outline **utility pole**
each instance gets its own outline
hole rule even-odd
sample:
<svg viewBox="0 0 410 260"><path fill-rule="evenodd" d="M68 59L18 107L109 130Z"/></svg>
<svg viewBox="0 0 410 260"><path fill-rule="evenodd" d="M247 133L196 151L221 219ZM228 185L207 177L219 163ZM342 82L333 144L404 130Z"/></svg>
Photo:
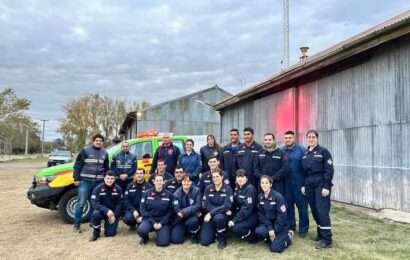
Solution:
<svg viewBox="0 0 410 260"><path fill-rule="evenodd" d="M49 120L43 120L45 119L41 120L39 120L43 122L42 131L42 136L41 147L41 151L43 157L44 154L44 136L45 126L45 122Z"/></svg>
<svg viewBox="0 0 410 260"><path fill-rule="evenodd" d="M25 125L26 127L26 132L25 147L25 155L28 155L28 142L29 134L29 130L27 125Z"/></svg>
<svg viewBox="0 0 410 260"><path fill-rule="evenodd" d="M283 61L283 68L281 69L285 69L289 67L290 54L289 45L289 0L283 0L283 48L283 58L282 63Z"/></svg>

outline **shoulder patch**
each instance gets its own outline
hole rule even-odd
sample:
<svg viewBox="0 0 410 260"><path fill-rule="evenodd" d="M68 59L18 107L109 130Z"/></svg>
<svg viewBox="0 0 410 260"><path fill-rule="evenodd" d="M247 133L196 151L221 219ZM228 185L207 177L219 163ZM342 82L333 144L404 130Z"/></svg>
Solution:
<svg viewBox="0 0 410 260"><path fill-rule="evenodd" d="M252 198L253 197L248 197L247 199L247 203L250 204L252 204L253 203Z"/></svg>
<svg viewBox="0 0 410 260"><path fill-rule="evenodd" d="M284 214L286 211L286 207L284 203L280 208L280 209Z"/></svg>
<svg viewBox="0 0 410 260"><path fill-rule="evenodd" d="M329 158L327 161L328 164L331 165L333 164L332 159Z"/></svg>

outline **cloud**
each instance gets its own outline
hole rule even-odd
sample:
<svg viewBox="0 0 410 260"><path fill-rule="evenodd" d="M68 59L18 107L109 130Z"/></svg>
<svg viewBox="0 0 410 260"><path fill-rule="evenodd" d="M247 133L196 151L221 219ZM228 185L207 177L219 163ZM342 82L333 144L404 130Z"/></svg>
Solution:
<svg viewBox="0 0 410 260"><path fill-rule="evenodd" d="M15 88L18 94L32 100L31 114L38 119L57 119L63 117L62 106L72 98L91 93L98 93L128 100L147 100L156 103L217 84L229 91L235 93L241 90L241 81L246 81L247 86L263 80L280 70L282 55L282 10L281 1L256 0L184 1L177 0L167 1L134 1L96 0L26 1L6 0L0 2L0 31L3 37L0 41L0 87L7 86ZM310 45L309 55L313 54L410 8L408 1L401 0L388 2L379 0L354 1L320 0L292 0L290 17L291 63L297 62L299 54L298 48L303 45ZM46 136L55 136L56 123L47 128Z"/></svg>

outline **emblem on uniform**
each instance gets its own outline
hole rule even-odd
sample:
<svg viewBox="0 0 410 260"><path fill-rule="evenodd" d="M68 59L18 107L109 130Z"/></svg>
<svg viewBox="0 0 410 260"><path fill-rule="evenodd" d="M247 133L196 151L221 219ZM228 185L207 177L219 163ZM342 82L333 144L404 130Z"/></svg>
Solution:
<svg viewBox="0 0 410 260"><path fill-rule="evenodd" d="M283 204L280 208L280 209L284 214L286 211L286 206Z"/></svg>
<svg viewBox="0 0 410 260"><path fill-rule="evenodd" d="M230 199L232 203L233 201L233 196L230 196Z"/></svg>
<svg viewBox="0 0 410 260"><path fill-rule="evenodd" d="M169 149L168 152L169 155L172 155L173 153L173 149Z"/></svg>
<svg viewBox="0 0 410 260"><path fill-rule="evenodd" d="M247 200L248 204L252 204L252 197L248 197Z"/></svg>
<svg viewBox="0 0 410 260"><path fill-rule="evenodd" d="M329 165L333 165L331 164L333 163L331 159L328 159L327 162Z"/></svg>
<svg viewBox="0 0 410 260"><path fill-rule="evenodd" d="M216 151L214 151L213 155L216 156L218 155L218 152Z"/></svg>
<svg viewBox="0 0 410 260"><path fill-rule="evenodd" d="M91 198L91 199L95 199L96 197L96 195L92 195Z"/></svg>
<svg viewBox="0 0 410 260"><path fill-rule="evenodd" d="M189 201L190 204L192 205L194 202L194 200L190 198Z"/></svg>

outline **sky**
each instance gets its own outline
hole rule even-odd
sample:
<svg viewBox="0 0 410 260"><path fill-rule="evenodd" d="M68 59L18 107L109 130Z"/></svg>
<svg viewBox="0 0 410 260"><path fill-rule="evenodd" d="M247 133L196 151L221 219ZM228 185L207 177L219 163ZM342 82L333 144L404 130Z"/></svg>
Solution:
<svg viewBox="0 0 410 260"><path fill-rule="evenodd" d="M283 43L283 9L281 0L201 0L189 1L125 0L119 1L111 0L48 0L37 1L27 0L0 0L0 89L12 87L19 97L28 98L32 102L29 114L36 120L47 119L45 135L46 141L60 137L57 132L58 120L64 118L63 106L69 101L82 95L99 94L129 101L148 101L155 104L207 88L216 84L234 94L281 71ZM385 1L381 0L290 0L290 64L296 63L300 55L299 46L310 46L309 55L314 54L403 12L410 9L410 0Z"/></svg>

